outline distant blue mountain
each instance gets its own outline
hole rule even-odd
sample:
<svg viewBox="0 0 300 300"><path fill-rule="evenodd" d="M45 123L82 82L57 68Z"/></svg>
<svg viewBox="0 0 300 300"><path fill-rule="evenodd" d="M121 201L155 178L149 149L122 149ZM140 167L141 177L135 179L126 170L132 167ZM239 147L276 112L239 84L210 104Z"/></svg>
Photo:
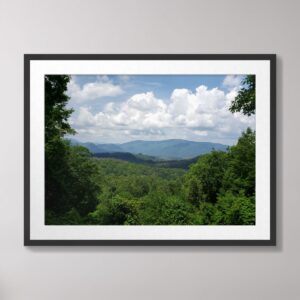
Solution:
<svg viewBox="0 0 300 300"><path fill-rule="evenodd" d="M199 142L177 139L169 139L171 140L153 141L146 141L138 140L125 143L121 144L107 144L83 143L79 142L75 140L71 140L71 144L78 144L83 146L89 149L93 153L105 153L126 152L136 154L142 154L146 155L153 156L163 159L186 159L195 157L209 152L215 150L226 151L228 146L223 144L206 142Z"/></svg>

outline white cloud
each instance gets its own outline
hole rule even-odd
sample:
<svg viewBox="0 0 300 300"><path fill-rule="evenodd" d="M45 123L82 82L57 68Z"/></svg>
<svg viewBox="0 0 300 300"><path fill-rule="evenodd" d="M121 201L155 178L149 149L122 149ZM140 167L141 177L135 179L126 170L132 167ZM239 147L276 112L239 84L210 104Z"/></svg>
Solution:
<svg viewBox="0 0 300 300"><path fill-rule="evenodd" d="M72 98L70 99L79 103L86 102L92 100L98 99L102 97L110 97L119 95L123 94L123 90L119 85L115 85L111 82L107 76L97 76L97 80L94 82L90 82L85 84L81 86L76 82L76 78L72 77L72 78L68 84L68 91L67 89L68 95Z"/></svg>
<svg viewBox="0 0 300 300"><path fill-rule="evenodd" d="M114 139L118 142L137 138L142 139L181 138L193 140L205 140L218 141L227 143L239 136L240 132L249 126L255 128L255 116L249 117L245 116L240 113L236 113L232 114L228 109L231 102L237 95L237 88L234 87L226 93L218 88L209 89L205 86L201 85L193 92L186 89L174 89L170 98L165 101L156 97L153 92L149 92L137 94L120 103L109 102L102 111L92 113L92 109L84 106L80 107L78 115L73 121L74 127L87 130L88 128L93 130L98 134L91 136L91 134L89 139L100 137L103 142L106 138L109 142Z"/></svg>
<svg viewBox="0 0 300 300"><path fill-rule="evenodd" d="M175 89L171 96L171 102L168 109L174 118L174 120L177 125L189 127L196 127L211 128L215 126L216 119L216 115L224 104L224 99L225 95L224 92L216 88L208 90L206 86L201 85L197 88L195 94L186 89Z"/></svg>
<svg viewBox="0 0 300 300"><path fill-rule="evenodd" d="M73 120L73 122L74 124L80 127L89 126L97 125L96 121L95 123L95 118L91 112L90 112L88 108L84 107L80 107L78 116L75 123Z"/></svg>
<svg viewBox="0 0 300 300"><path fill-rule="evenodd" d="M224 78L223 83L224 86L230 88L228 89L240 87L242 79L242 76L238 75L228 75Z"/></svg>
<svg viewBox="0 0 300 300"><path fill-rule="evenodd" d="M119 75L118 77L121 81L126 82L128 82L130 80L130 76L128 75Z"/></svg>
<svg viewBox="0 0 300 300"><path fill-rule="evenodd" d="M153 92L149 92L145 93L137 94L131 97L127 102L127 106L134 109L147 112L153 112L161 110L164 110L166 107L165 103L161 100L157 99L154 95Z"/></svg>
<svg viewBox="0 0 300 300"><path fill-rule="evenodd" d="M196 134L196 135L203 136L207 136L208 134L208 132L206 131L196 130L192 132Z"/></svg>

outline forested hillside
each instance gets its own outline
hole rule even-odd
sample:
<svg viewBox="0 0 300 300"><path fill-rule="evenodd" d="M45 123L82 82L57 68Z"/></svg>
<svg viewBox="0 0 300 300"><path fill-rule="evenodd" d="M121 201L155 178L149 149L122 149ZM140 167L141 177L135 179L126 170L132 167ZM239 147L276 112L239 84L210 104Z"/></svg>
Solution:
<svg viewBox="0 0 300 300"><path fill-rule="evenodd" d="M123 152L114 152L112 153L96 153L92 154L93 157L100 158L112 158L146 165L161 167L171 168L188 169L190 165L194 163L198 160L199 156L190 159L172 160L164 160L154 157L141 154L135 154Z"/></svg>
<svg viewBox="0 0 300 300"><path fill-rule="evenodd" d="M113 157L96 157L85 147L72 144L64 138L66 134L76 134L67 121L73 110L66 109L68 98L66 91L70 77L63 75L50 75L45 77L46 111L45 121L46 193L46 203L45 222L48 226L52 224L69 225L181 225L185 224L194 225L228 224L235 225L248 225L255 224L255 132L249 128L243 132L236 145L230 147L225 151L212 150L208 153L201 155L187 165L183 163L186 167L169 165L159 160L145 163L146 158L141 156ZM248 115L255 113L255 76L247 76L243 82L244 86L230 108L233 111L240 111Z"/></svg>

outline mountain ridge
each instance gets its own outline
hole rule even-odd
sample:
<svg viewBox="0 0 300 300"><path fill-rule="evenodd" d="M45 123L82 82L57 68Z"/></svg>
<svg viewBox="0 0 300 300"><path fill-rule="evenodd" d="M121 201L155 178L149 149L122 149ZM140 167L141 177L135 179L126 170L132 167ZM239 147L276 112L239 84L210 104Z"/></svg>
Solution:
<svg viewBox="0 0 300 300"><path fill-rule="evenodd" d="M137 140L124 143L117 144L109 143L105 144L86 142L80 142L76 140L72 139L70 144L77 145L81 145L89 149L93 153L107 153L124 152L136 154L142 154L159 158L164 159L189 159L203 154L208 153L214 150L226 151L229 146L218 143L204 142L199 142L180 139L171 139L156 141L149 141Z"/></svg>

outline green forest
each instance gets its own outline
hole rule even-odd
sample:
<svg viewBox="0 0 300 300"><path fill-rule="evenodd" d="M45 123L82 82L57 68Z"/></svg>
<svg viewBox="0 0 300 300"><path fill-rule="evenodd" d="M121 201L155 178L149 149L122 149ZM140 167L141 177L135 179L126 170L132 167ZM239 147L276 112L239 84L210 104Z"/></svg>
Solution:
<svg viewBox="0 0 300 300"><path fill-rule="evenodd" d="M68 121L74 110L66 108L69 98L66 93L70 75L46 75L45 80L45 225L251 225L255 224L255 132L249 128L243 132L234 146L228 147L227 151L220 151L214 150L189 161L188 166L184 163L177 163L171 167L168 163L149 164L145 158L145 164L140 158L138 163L110 157L98 157L92 154L86 147L72 144L65 136L77 134ZM255 76L247 75L242 82L243 86L229 108L232 113L240 112L247 116L255 114Z"/></svg>

